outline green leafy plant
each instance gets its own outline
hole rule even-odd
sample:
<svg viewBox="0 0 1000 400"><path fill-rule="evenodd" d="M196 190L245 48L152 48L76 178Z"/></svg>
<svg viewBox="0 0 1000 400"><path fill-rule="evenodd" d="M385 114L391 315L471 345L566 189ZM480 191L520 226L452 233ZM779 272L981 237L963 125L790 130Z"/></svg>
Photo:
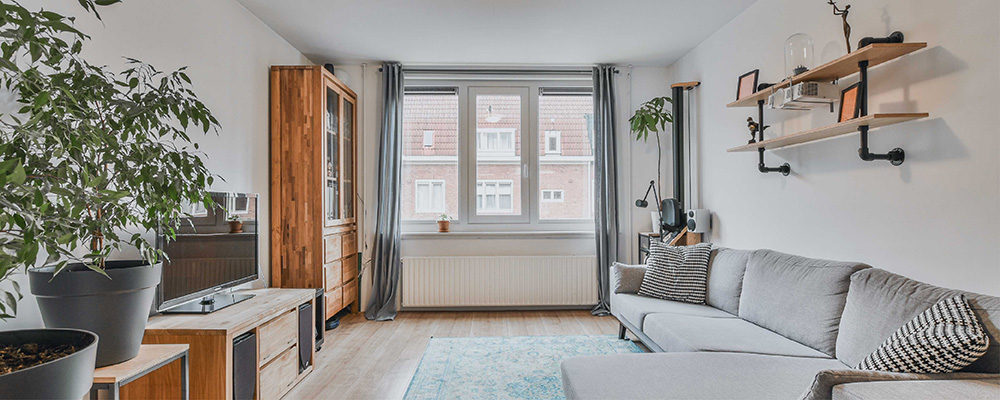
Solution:
<svg viewBox="0 0 1000 400"><path fill-rule="evenodd" d="M187 129L191 128L205 134L218 128L218 121L192 90L191 80L184 69L165 73L137 60L128 59L125 71L113 72L108 67L92 65L79 56L88 36L73 27L74 19L47 10L29 11L16 2L0 0L0 83L15 96L20 109L0 118L0 284L17 271L39 265L54 265L60 272L70 263L81 263L102 275L107 257L126 246L135 247L146 262L155 263L163 256L142 234L162 228L170 241L180 220L184 203L203 203L208 210L215 206L206 191L216 177L208 171ZM0 299L0 319L15 316L21 289L12 281L12 291L4 290ZM85 10L100 19L97 9L119 0L77 0ZM40 252L48 255L39 264Z"/></svg>
<svg viewBox="0 0 1000 400"><path fill-rule="evenodd" d="M451 217L446 214L442 214L438 217L438 221L451 221L452 219Z"/></svg>
<svg viewBox="0 0 1000 400"><path fill-rule="evenodd" d="M631 131L635 136L636 141L640 140L647 141L650 132L653 132L656 139L657 153L657 178L656 180L658 188L661 194L663 189L659 189L660 182L661 160L661 155L662 151L659 133L665 130L667 123L673 123L673 114L665 107L672 104L672 98L664 96L654 98L642 104L636 111L634 115L629 119Z"/></svg>

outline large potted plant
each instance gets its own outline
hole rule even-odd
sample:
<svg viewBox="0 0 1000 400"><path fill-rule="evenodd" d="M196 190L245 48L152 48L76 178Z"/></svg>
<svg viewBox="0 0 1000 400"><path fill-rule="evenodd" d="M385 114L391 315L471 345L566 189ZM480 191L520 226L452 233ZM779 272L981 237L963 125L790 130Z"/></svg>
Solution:
<svg viewBox="0 0 1000 400"><path fill-rule="evenodd" d="M665 107L673 103L670 97L663 96L654 98L642 104L635 112L633 116L629 119L630 125L630 130L635 136L636 141L642 140L646 142L650 132L654 133L656 141L657 154L656 182L655 180L656 189L659 193L663 193L660 186L661 178L661 161L662 151L660 139L660 132L666 130L666 123L673 123L673 114ZM660 217L657 211L651 211L652 226L655 232L659 232L659 222ZM660 205L656 205L658 210Z"/></svg>
<svg viewBox="0 0 1000 400"><path fill-rule="evenodd" d="M208 208L215 206L206 191L216 178L207 170L188 132L189 127L205 133L218 128L218 121L191 90L191 81L183 68L167 74L131 58L125 71L113 72L107 67L93 66L79 55L88 37L73 27L73 19L48 11L30 11L16 3L0 0L0 80L21 106L16 115L0 116L0 281L6 280L16 271L26 269L46 327L80 329L98 334L96 366L115 364L136 356L160 274L161 253L149 240L150 232L161 230L172 240L185 203L202 203ZM14 316L21 289L14 285L0 296L0 314L7 318ZM97 8L119 0L79 0L84 9L98 17ZM142 259L108 261L126 247L134 248ZM51 379L39 384L53 385Z"/></svg>

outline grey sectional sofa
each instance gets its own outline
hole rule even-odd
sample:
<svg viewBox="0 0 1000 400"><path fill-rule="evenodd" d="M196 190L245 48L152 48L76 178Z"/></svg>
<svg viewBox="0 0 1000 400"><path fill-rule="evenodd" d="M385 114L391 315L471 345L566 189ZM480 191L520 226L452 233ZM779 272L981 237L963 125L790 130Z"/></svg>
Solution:
<svg viewBox="0 0 1000 400"><path fill-rule="evenodd" d="M562 382L567 399L820 399L893 398L892 394L920 394L928 398L977 398L1000 398L1000 329L1000 298L940 288L857 263L818 260L766 250L749 251L720 248L713 251L709 269L706 305L699 305L654 299L637 295L646 266L612 266L611 312L622 323L622 337L627 328L655 353L570 358L562 363ZM959 293L965 293L991 338L987 355L958 373L934 375L862 371L852 369L897 329L936 302Z"/></svg>

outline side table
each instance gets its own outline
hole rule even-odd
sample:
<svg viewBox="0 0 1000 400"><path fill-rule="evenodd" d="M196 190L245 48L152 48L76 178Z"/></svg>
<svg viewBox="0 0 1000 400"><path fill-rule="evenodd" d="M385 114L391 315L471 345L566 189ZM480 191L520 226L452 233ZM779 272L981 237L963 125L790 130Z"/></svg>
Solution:
<svg viewBox="0 0 1000 400"><path fill-rule="evenodd" d="M182 399L187 400L189 396L189 360L188 356L189 344L164 344L158 345L144 344L136 357L125 362L96 369L94 373L94 383L90 392L90 400L97 400L99 390L109 390L109 398L115 400L119 399L119 392L121 387L179 359L181 360L181 387Z"/></svg>

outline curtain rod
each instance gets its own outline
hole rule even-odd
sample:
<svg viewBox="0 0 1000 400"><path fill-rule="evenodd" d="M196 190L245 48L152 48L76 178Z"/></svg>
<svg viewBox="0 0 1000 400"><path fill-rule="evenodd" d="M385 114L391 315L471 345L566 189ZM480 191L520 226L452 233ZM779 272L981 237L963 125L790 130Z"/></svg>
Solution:
<svg viewBox="0 0 1000 400"><path fill-rule="evenodd" d="M494 68L451 68L413 67L403 67L401 71L410 73L447 74L467 74L490 75L508 75L510 74L519 75L592 75L592 69L516 69ZM615 68L614 73L619 75L619 70ZM381 72L384 70L380 67L377 71Z"/></svg>

